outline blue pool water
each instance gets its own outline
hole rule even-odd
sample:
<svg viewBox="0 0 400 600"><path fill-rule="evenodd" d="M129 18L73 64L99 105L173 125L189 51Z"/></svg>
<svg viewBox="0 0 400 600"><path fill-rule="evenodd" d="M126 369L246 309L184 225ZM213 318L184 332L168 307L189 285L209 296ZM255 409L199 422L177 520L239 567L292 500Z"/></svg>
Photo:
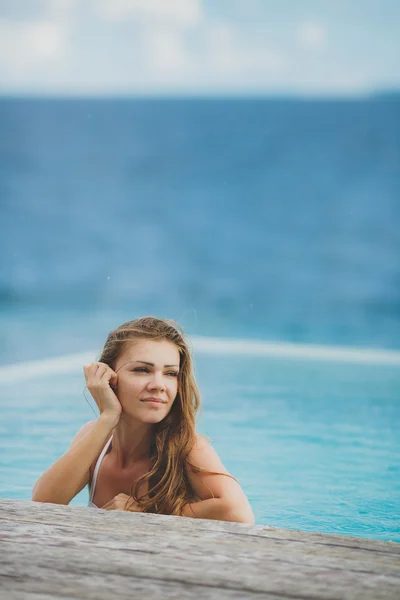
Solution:
<svg viewBox="0 0 400 600"><path fill-rule="evenodd" d="M245 490L255 513L257 523L285 528L341 534L400 542L400 405L399 401L400 373L398 366L362 364L252 356L233 356L198 354L196 360L198 378L203 396L203 407L197 429L211 438L223 461ZM0 428L0 488L2 497L30 499L32 486L41 473L66 450L74 434L84 423L94 417L82 394L83 377L78 369L70 373L4 383L0 403L2 418ZM87 491L83 491L71 504L79 505L87 504Z"/></svg>

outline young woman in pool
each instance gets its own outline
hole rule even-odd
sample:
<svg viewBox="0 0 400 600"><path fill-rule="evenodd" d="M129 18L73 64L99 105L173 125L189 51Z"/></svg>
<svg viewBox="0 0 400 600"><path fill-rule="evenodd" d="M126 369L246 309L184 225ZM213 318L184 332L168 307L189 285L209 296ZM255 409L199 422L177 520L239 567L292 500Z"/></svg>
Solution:
<svg viewBox="0 0 400 600"><path fill-rule="evenodd" d="M90 492L90 505L108 510L126 510L134 512L147 512L248 523L254 523L254 517L246 496L235 479L229 475L216 453L206 439L195 433L195 415L199 406L200 398L194 375L190 353L183 336L172 322L151 317L144 317L124 324L110 333L98 361L84 367L87 386L100 411L99 418L86 424L75 436L68 451L49 468L36 483L32 497L34 501L67 504L88 484Z"/></svg>

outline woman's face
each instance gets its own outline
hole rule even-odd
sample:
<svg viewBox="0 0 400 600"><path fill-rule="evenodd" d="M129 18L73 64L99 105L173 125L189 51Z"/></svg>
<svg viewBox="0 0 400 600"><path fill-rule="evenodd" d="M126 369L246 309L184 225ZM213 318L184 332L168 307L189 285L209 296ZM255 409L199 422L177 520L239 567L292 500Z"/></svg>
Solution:
<svg viewBox="0 0 400 600"><path fill-rule="evenodd" d="M117 360L114 369L118 375L117 390L117 395L125 414L145 423L157 423L164 419L170 411L178 391L178 378L180 358L177 346L168 340L149 340L141 339L128 344Z"/></svg>

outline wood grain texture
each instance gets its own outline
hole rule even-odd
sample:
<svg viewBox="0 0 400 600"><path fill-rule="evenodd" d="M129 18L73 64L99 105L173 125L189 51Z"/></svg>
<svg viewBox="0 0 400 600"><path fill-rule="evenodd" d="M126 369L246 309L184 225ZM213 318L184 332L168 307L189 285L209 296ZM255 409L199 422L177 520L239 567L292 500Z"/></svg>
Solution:
<svg viewBox="0 0 400 600"><path fill-rule="evenodd" d="M30 600L91 598L95 599L126 598L167 599L171 598L238 599L293 599L398 600L400 596L400 544L367 540L352 537L298 532L268 527L157 515L132 513L0 499L0 600L25 598Z"/></svg>

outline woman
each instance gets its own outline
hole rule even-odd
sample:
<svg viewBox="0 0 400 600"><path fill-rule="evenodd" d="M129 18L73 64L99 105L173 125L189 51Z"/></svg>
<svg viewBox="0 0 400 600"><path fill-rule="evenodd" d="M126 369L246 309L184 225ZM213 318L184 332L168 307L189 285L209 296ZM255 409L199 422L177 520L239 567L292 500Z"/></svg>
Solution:
<svg viewBox="0 0 400 600"><path fill-rule="evenodd" d="M67 504L88 484L90 492L90 505L108 510L127 510L250 523L254 522L252 511L244 493L235 479L229 475L216 453L205 438L195 433L195 415L199 406L200 396L194 377L190 353L183 336L172 322L151 317L144 317L124 324L110 333L98 361L84 367L87 386L100 411L99 418L86 424L75 436L68 451L45 472L35 485L32 497L34 501Z"/></svg>

